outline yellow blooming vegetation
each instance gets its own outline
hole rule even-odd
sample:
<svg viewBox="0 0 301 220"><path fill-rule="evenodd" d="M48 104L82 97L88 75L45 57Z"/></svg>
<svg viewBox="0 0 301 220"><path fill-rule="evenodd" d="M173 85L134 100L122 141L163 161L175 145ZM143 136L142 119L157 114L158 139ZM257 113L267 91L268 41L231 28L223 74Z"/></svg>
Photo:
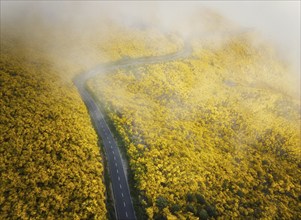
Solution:
<svg viewBox="0 0 301 220"><path fill-rule="evenodd" d="M139 192L139 199L149 219L197 219L220 218L263 219L301 219L300 209L301 189L300 183L301 169L300 127L300 103L289 89L287 77L288 69L264 46L253 46L248 36L233 37L219 47L214 48L205 43L194 43L194 51L191 57L174 61L148 65L132 66L99 75L87 84L103 105L109 118L124 141L131 169L134 175L135 187Z"/></svg>
<svg viewBox="0 0 301 220"><path fill-rule="evenodd" d="M181 43L175 38L171 36L167 37L154 30L146 30L142 31L125 29L112 25L103 37L97 30L93 36L81 35L70 30L52 29L42 25L35 27L29 26L23 27L2 25L1 30L0 94L0 219L107 219L107 213L105 202L105 186L103 182L103 166L96 134L93 128L86 108L72 82L72 78L77 74L92 68L97 64L122 58L126 56L132 57L160 55L177 51ZM31 33L30 40L22 34L26 32ZM160 48L154 47L156 41L161 43Z"/></svg>
<svg viewBox="0 0 301 220"><path fill-rule="evenodd" d="M92 126L86 109L79 95L74 87L60 81L56 71L43 56L34 50L29 50L25 53L20 49L14 51L15 45L21 46L16 42L3 40L1 44L0 82L1 86L0 97L0 171L0 219L106 219L105 190L102 177L103 169L102 161L97 144L97 136Z"/></svg>
<svg viewBox="0 0 301 220"><path fill-rule="evenodd" d="M33 35L31 40L25 39L26 47L31 46L41 51L60 71L60 77L67 81L71 81L74 75L82 73L100 64L115 61L121 59L125 59L142 57L157 56L177 52L183 45L181 39L174 34L162 34L159 30L150 27L143 30L136 28L128 28L109 22L102 24L91 33L91 30L83 30L80 34L77 30L65 28L67 30L57 29L53 29L40 25L38 28L41 33ZM37 28L32 27L25 31L35 33ZM13 34L19 30L7 30Z"/></svg>
<svg viewBox="0 0 301 220"><path fill-rule="evenodd" d="M107 34L101 43L100 50L103 51L110 61L125 58L133 58L144 57L157 56L176 52L184 45L178 36L174 34L170 34L166 35L162 33L158 30L154 28L150 27L144 29L134 28L129 31L127 28L123 28L119 26L110 26L106 31Z"/></svg>

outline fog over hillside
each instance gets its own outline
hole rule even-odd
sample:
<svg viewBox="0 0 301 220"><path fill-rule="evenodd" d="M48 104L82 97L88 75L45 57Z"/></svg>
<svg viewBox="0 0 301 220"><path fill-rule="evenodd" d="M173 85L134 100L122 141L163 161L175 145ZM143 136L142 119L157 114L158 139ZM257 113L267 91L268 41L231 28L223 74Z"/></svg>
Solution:
<svg viewBox="0 0 301 220"><path fill-rule="evenodd" d="M297 78L296 81L300 81L300 1L245 1L241 2L237 1L206 1L196 2L192 1L144 2L102 2L88 1L90 2L78 1L55 2L45 1L40 2L34 1L1 1L1 35L6 33L7 27L12 26L24 36L29 42L34 41L34 36L42 34L48 30L68 30L67 32L70 36L75 35L83 36L82 40L83 44L87 40L97 31L105 33L102 26L110 21L116 22L122 26L132 26L140 28L146 25L151 25L165 32L176 32L186 38L200 31L200 25L204 9L219 13L231 22L241 28L255 32L264 40L274 45L280 57L291 66L292 70ZM49 46L51 50L57 47L57 39L53 39L53 44ZM34 28L44 26L43 30L29 30L28 27ZM219 37L223 40L223 35Z"/></svg>
<svg viewBox="0 0 301 220"><path fill-rule="evenodd" d="M301 197L300 90L300 1L98 1L0 0L0 107L0 219L136 219L180 219L301 219L300 206Z"/></svg>

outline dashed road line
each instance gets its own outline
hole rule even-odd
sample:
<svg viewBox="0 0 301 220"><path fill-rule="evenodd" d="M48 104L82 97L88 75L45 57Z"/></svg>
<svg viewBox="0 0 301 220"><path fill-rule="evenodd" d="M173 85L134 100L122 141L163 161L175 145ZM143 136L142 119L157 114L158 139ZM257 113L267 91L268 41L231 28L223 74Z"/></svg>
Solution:
<svg viewBox="0 0 301 220"><path fill-rule="evenodd" d="M114 155L114 160L116 160L116 157Z"/></svg>
<svg viewBox="0 0 301 220"><path fill-rule="evenodd" d="M125 202L124 201L123 204L125 208L126 206Z"/></svg>
<svg viewBox="0 0 301 220"><path fill-rule="evenodd" d="M120 181L120 177L118 175L118 181Z"/></svg>
<svg viewBox="0 0 301 220"><path fill-rule="evenodd" d="M98 105L94 101L94 100L85 89L84 82L80 81L85 81L90 78L97 75L101 69L99 67L89 71L82 76L78 77L74 80L75 84L80 92L87 106L90 111L91 117L95 119L97 123L96 122L96 127L98 131L102 131L104 141L107 138L106 144L110 137L110 139L115 146L116 143L114 137L103 115L100 110ZM159 62L163 59L167 60L174 60L179 57L186 57L190 51L185 46L184 50L172 55L154 58L146 59L146 61L142 60L138 60L137 64L146 63L150 63L148 64ZM119 65L119 67L122 68L133 65L133 62L129 61ZM121 213L126 215L126 219L130 218L128 217L136 214L132 212L129 208L130 214L129 216L126 210ZM123 202L124 206L132 207L132 203L130 199L129 205L125 204L125 200L121 200L120 202ZM128 184L126 180L125 188L128 189ZM99 129L98 121L101 125L102 129ZM106 68L112 68L114 63L110 66ZM111 147L113 154L115 154L112 148L112 145ZM111 145L106 145L106 149L108 149L107 147ZM119 172L117 167L116 169L117 173ZM121 191L122 197L124 197L123 193ZM120 154L117 150L116 154ZM136 219L134 215L133 219ZM123 170L120 171L123 173Z"/></svg>
<svg viewBox="0 0 301 220"><path fill-rule="evenodd" d="M122 189L122 185L120 184L119 183L120 189Z"/></svg>
<svg viewBox="0 0 301 220"><path fill-rule="evenodd" d="M117 163L115 161L115 165L117 168Z"/></svg>

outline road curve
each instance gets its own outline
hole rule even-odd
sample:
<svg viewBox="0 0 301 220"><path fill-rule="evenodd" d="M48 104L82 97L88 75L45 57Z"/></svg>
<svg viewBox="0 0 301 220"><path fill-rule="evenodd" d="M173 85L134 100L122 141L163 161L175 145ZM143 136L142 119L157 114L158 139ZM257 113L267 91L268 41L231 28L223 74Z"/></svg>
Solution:
<svg viewBox="0 0 301 220"><path fill-rule="evenodd" d="M101 111L97 105L96 102L86 88L86 81L91 78L102 72L130 66L146 64L151 64L170 61L186 57L191 54L191 48L187 44L181 51L172 54L155 57L145 57L133 59L124 59L114 62L99 65L89 71L83 73L74 78L74 83L78 90L88 110L98 136L99 136L102 141L106 158L113 191L114 202L117 218L119 220L136 220L135 212L133 206L128 183L122 163L122 159L116 142Z"/></svg>

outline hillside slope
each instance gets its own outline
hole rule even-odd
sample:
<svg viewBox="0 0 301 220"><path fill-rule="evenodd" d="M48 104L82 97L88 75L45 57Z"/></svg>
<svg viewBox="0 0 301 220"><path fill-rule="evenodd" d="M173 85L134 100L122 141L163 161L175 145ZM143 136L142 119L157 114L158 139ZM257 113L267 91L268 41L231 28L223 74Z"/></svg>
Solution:
<svg viewBox="0 0 301 220"><path fill-rule="evenodd" d="M89 82L89 86L105 108L110 119L123 139L130 161L140 199L150 219L190 219L216 217L265 218L300 219L300 202L301 188L299 179L301 162L300 133L300 102L293 96L287 75L287 70L268 48L263 46L256 49L248 35L230 38L220 47L213 47L206 42L194 44L194 52L191 58L177 61L150 65L133 66L115 71L101 74Z"/></svg>
<svg viewBox="0 0 301 220"><path fill-rule="evenodd" d="M106 219L105 190L102 177L103 169L102 161L97 143L97 137L93 129L86 109L75 88L69 84L61 82L55 69L38 51L23 47L15 41L2 38L1 43L0 84L0 102L1 106L0 111L0 177L1 181L0 188L0 219L26 219L30 218L39 219Z"/></svg>
<svg viewBox="0 0 301 220"><path fill-rule="evenodd" d="M74 33L74 30L49 27L43 23L34 25L26 23L17 27L13 25L1 25L0 102L1 106L0 111L0 168L1 172L0 199L0 219L30 218L39 219L107 219L107 213L105 205L105 187L103 181L103 162L97 142L97 138L85 106L72 82L74 76L88 70L98 64L128 57L152 56L174 52L181 46L180 40L151 29L140 30L124 28L112 23L107 31L99 32L95 31L93 36L89 35ZM30 39L23 33L31 33ZM103 25L102 31L109 25Z"/></svg>

